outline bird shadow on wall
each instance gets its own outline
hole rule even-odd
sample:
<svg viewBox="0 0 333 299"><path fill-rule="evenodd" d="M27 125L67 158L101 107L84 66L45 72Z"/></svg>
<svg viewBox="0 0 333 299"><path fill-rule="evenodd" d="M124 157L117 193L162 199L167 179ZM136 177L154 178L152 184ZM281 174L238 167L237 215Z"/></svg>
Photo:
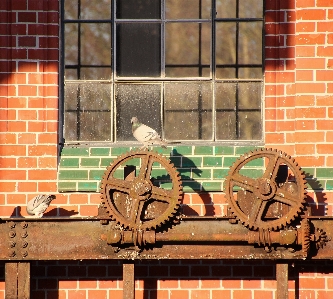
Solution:
<svg viewBox="0 0 333 299"><path fill-rule="evenodd" d="M179 172L181 176L182 180L183 190L192 189L198 196L202 202L205 210L202 216L215 216L215 210L214 203L209 193L202 185L202 184L193 178L193 175L200 177L203 171L197 167L194 161L189 158L182 155L174 148L170 154L170 160L175 166ZM194 204L200 205L201 204L192 201L193 207L186 202L182 204L182 213L187 216L199 216L198 211L194 209Z"/></svg>
<svg viewBox="0 0 333 299"><path fill-rule="evenodd" d="M306 203L307 201L309 211L312 216L323 216L327 215L327 199L325 191L324 193L324 188L321 182L311 174L307 173L305 173L306 180L308 184L311 188L313 190L314 196L310 196L308 193L306 197Z"/></svg>

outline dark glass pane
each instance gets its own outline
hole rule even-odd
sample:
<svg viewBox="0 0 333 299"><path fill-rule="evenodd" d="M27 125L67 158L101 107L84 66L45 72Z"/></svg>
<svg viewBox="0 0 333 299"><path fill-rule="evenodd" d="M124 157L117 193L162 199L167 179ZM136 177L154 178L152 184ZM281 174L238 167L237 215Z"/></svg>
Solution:
<svg viewBox="0 0 333 299"><path fill-rule="evenodd" d="M211 0L166 0L166 19L201 19L206 18L206 19L210 18Z"/></svg>
<svg viewBox="0 0 333 299"><path fill-rule="evenodd" d="M216 0L216 18L235 18L236 16L236 0Z"/></svg>
<svg viewBox="0 0 333 299"><path fill-rule="evenodd" d="M242 18L259 18L263 17L263 1L261 0L239 0L239 17Z"/></svg>
<svg viewBox="0 0 333 299"><path fill-rule="evenodd" d="M233 111L222 111L220 112L216 112L216 136L217 140L235 140L237 139L236 132L236 113Z"/></svg>
<svg viewBox="0 0 333 299"><path fill-rule="evenodd" d="M111 72L111 67L105 68L84 67L83 67L80 72L80 78L86 80L110 80L112 75Z"/></svg>
<svg viewBox="0 0 333 299"><path fill-rule="evenodd" d="M261 67L253 67L251 68L239 68L238 74L238 78L243 79L262 79L263 75L263 72Z"/></svg>
<svg viewBox="0 0 333 299"><path fill-rule="evenodd" d="M78 63L78 25L76 24L65 24L64 32L65 54L65 65L77 65Z"/></svg>
<svg viewBox="0 0 333 299"><path fill-rule="evenodd" d="M64 19L77 19L79 18L78 13L78 0L65 0L64 3Z"/></svg>
<svg viewBox="0 0 333 299"><path fill-rule="evenodd" d="M236 63L236 23L232 22L226 23L217 23L216 26L216 65L234 64Z"/></svg>
<svg viewBox="0 0 333 299"><path fill-rule="evenodd" d="M145 124L153 128L162 136L161 121L161 84L117 84L115 92L116 92L116 135L117 141L134 141L135 139L132 134L130 119L134 116L136 116L140 122Z"/></svg>
<svg viewBox="0 0 333 299"><path fill-rule="evenodd" d="M66 83L65 88L65 141L107 141L111 140L111 85L107 84L93 83L78 84Z"/></svg>
<svg viewBox="0 0 333 299"><path fill-rule="evenodd" d="M165 97L164 110L165 121L164 125L165 131L165 136L167 140L212 140L212 94L211 83L192 83L171 83L165 84L165 90L164 99Z"/></svg>
<svg viewBox="0 0 333 299"><path fill-rule="evenodd" d="M81 13L80 18L83 19L111 19L111 0L100 0L96 1L88 0L80 0L81 2Z"/></svg>
<svg viewBox="0 0 333 299"><path fill-rule="evenodd" d="M223 79L236 78L236 68L226 68L218 67L217 65L216 72L216 78L219 79Z"/></svg>
<svg viewBox="0 0 333 299"><path fill-rule="evenodd" d="M111 65L111 24L81 24L81 64L88 65Z"/></svg>
<svg viewBox="0 0 333 299"><path fill-rule="evenodd" d="M201 24L195 23L168 23L166 26L166 40L165 44L166 52L166 75L171 77L198 76L203 76L202 67L205 66L206 68L210 66L210 24L206 23ZM182 66L189 69L183 71L175 69L176 67L181 68ZM188 70L192 67L192 71ZM167 68L173 66L174 68Z"/></svg>
<svg viewBox="0 0 333 299"><path fill-rule="evenodd" d="M261 116L261 112L251 111L244 111L240 112L239 113L239 139L244 140L260 140L262 136Z"/></svg>
<svg viewBox="0 0 333 299"><path fill-rule="evenodd" d="M217 83L215 86L215 96L216 106L215 106L217 110L236 110L236 105L237 87L237 83Z"/></svg>
<svg viewBox="0 0 333 299"><path fill-rule="evenodd" d="M118 76L135 77L139 76L150 77L155 77L160 76L160 66L161 62L160 49L160 24L144 23L125 23L117 25L117 63L116 67Z"/></svg>
<svg viewBox="0 0 333 299"><path fill-rule="evenodd" d="M78 79L77 74L77 70L75 69L65 69L65 80L76 80Z"/></svg>
<svg viewBox="0 0 333 299"><path fill-rule="evenodd" d="M262 86L261 82L251 82L249 83L239 83L238 86L238 94L239 98L238 105L239 109L256 109L260 110L261 106L261 100L262 90L261 86Z"/></svg>
<svg viewBox="0 0 333 299"><path fill-rule="evenodd" d="M244 23L239 23L239 37L238 50L239 64L262 64L262 22L248 22Z"/></svg>
<svg viewBox="0 0 333 299"><path fill-rule="evenodd" d="M160 4L161 0L117 0L116 5L117 5L116 12L116 17L119 19L160 19L160 13L161 9Z"/></svg>

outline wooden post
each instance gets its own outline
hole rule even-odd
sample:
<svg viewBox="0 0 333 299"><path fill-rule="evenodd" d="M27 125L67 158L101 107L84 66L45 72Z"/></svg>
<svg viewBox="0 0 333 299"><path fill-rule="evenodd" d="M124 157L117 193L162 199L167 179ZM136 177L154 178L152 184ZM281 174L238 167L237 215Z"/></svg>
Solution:
<svg viewBox="0 0 333 299"><path fill-rule="evenodd" d="M30 299L30 262L6 262L5 265L5 299Z"/></svg>
<svg viewBox="0 0 333 299"><path fill-rule="evenodd" d="M276 265L276 274L277 286L276 299L288 299L288 264L282 263L284 264L278 263Z"/></svg>

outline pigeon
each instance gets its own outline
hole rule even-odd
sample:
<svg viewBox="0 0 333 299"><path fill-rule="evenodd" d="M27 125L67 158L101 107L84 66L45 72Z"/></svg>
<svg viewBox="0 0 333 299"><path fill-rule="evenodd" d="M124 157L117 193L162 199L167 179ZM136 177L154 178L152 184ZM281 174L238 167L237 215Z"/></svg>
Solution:
<svg viewBox="0 0 333 299"><path fill-rule="evenodd" d="M28 202L26 209L28 214L31 215L35 216L37 218L42 218L44 213L49 206L51 202L51 201L55 199L55 196L53 195L38 195L36 196Z"/></svg>
<svg viewBox="0 0 333 299"><path fill-rule="evenodd" d="M137 117L132 117L131 121L132 125L132 131L133 135L139 142L143 144L143 147L140 149L155 145L159 145L164 148L166 148L167 143L161 139L160 135L153 129L148 126L143 124L139 122Z"/></svg>

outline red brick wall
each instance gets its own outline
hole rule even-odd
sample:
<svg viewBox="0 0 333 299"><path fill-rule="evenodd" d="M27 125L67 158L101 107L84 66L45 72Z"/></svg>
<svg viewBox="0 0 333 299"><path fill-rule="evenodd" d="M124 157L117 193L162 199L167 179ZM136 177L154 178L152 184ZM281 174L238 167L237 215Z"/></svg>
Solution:
<svg viewBox="0 0 333 299"><path fill-rule="evenodd" d="M58 124L59 24L59 0L1 0L0 5L0 217L26 215L24 207L29 199L39 193L57 193ZM333 2L329 0L266 0L265 97L265 144L282 150L294 156L302 167L333 167L333 135L332 131L333 99ZM137 298L166 298L170 299L205 298L274 298L276 286L274 264L260 261L165 261L137 262ZM32 267L32 298L122 298L121 264L116 261L75 261L71 262L33 262ZM290 292L290 298L333 298L333 280L330 263L313 264L309 263L294 263L290 271L290 288L295 290ZM72 194L57 195L57 207L77 211L81 216L96 215L99 201L98 194ZM4 298L4 281L0 282L0 298ZM326 202L333 203L332 193L326 192Z"/></svg>

